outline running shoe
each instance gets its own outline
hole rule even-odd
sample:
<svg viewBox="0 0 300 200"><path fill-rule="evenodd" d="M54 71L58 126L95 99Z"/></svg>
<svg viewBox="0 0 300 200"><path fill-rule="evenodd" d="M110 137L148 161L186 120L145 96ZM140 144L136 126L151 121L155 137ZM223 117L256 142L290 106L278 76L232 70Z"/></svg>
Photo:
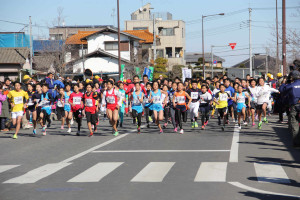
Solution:
<svg viewBox="0 0 300 200"><path fill-rule="evenodd" d="M164 133L163 132L163 129L160 129L160 134Z"/></svg>
<svg viewBox="0 0 300 200"><path fill-rule="evenodd" d="M46 136L46 128L45 130L42 134L44 135L42 136Z"/></svg>
<svg viewBox="0 0 300 200"><path fill-rule="evenodd" d="M18 137L17 134L14 134L12 138L15 139L19 138Z"/></svg>
<svg viewBox="0 0 300 200"><path fill-rule="evenodd" d="M94 128L94 132L98 131L97 130L97 124Z"/></svg>
<svg viewBox="0 0 300 200"><path fill-rule="evenodd" d="M92 124L91 128L94 129L94 125Z"/></svg>
<svg viewBox="0 0 300 200"><path fill-rule="evenodd" d="M219 127L221 125L221 121L219 119L218 123Z"/></svg>
<svg viewBox="0 0 300 200"><path fill-rule="evenodd" d="M69 128L67 132L70 133L71 133L71 128Z"/></svg>
<svg viewBox="0 0 300 200"><path fill-rule="evenodd" d="M148 122L147 127L148 128L150 128L150 124Z"/></svg>
<svg viewBox="0 0 300 200"><path fill-rule="evenodd" d="M253 122L252 125L253 126L257 125Z"/></svg>
<svg viewBox="0 0 300 200"><path fill-rule="evenodd" d="M138 130L138 134L140 134L140 128L136 129Z"/></svg>
<svg viewBox="0 0 300 200"><path fill-rule="evenodd" d="M198 123L196 122L194 122L194 127L197 128L198 128Z"/></svg>
<svg viewBox="0 0 300 200"><path fill-rule="evenodd" d="M247 126L248 125L247 121L243 121L245 122L243 124Z"/></svg>
<svg viewBox="0 0 300 200"><path fill-rule="evenodd" d="M174 132L177 132L178 131L177 128L174 128Z"/></svg>
<svg viewBox="0 0 300 200"><path fill-rule="evenodd" d="M235 119L233 119L232 122L235 123Z"/></svg>
<svg viewBox="0 0 300 200"><path fill-rule="evenodd" d="M89 137L92 137L93 136L93 132L90 132Z"/></svg>
<svg viewBox="0 0 300 200"><path fill-rule="evenodd" d="M64 125L62 125L61 127L62 131L64 129Z"/></svg>
<svg viewBox="0 0 300 200"><path fill-rule="evenodd" d="M120 126L121 127L123 127L123 123L121 121Z"/></svg>
<svg viewBox="0 0 300 200"><path fill-rule="evenodd" d="M80 131L78 130L76 134L78 136L80 136Z"/></svg>
<svg viewBox="0 0 300 200"><path fill-rule="evenodd" d="M154 120L149 116L149 120L150 122Z"/></svg>
<svg viewBox="0 0 300 200"><path fill-rule="evenodd" d="M168 123L165 123L163 126L163 128L167 128Z"/></svg>
<svg viewBox="0 0 300 200"><path fill-rule="evenodd" d="M261 129L262 127L262 122L261 120L258 124L258 129Z"/></svg>
<svg viewBox="0 0 300 200"><path fill-rule="evenodd" d="M240 125L239 123L238 128L241 129L241 124Z"/></svg>
<svg viewBox="0 0 300 200"><path fill-rule="evenodd" d="M36 129L33 129L33 133L35 136L36 132Z"/></svg>
<svg viewBox="0 0 300 200"><path fill-rule="evenodd" d="M43 132L47 131L46 130L46 126L43 126L42 131Z"/></svg>
<svg viewBox="0 0 300 200"><path fill-rule="evenodd" d="M116 136L120 135L119 134L118 130L117 132L116 130L113 135Z"/></svg>
<svg viewBox="0 0 300 200"><path fill-rule="evenodd" d="M184 130L182 128L180 131L180 134L183 134L184 132Z"/></svg>
<svg viewBox="0 0 300 200"><path fill-rule="evenodd" d="M225 126L223 126L221 127L222 131L225 131Z"/></svg>
<svg viewBox="0 0 300 200"><path fill-rule="evenodd" d="M255 120L258 120L258 115L256 115L255 118Z"/></svg>
<svg viewBox="0 0 300 200"><path fill-rule="evenodd" d="M205 128L204 124L201 128L203 131Z"/></svg>
<svg viewBox="0 0 300 200"><path fill-rule="evenodd" d="M73 117L70 122L70 123L72 126L74 122Z"/></svg>
<svg viewBox="0 0 300 200"><path fill-rule="evenodd" d="M195 128L195 122L191 122L191 127L194 128Z"/></svg>
<svg viewBox="0 0 300 200"><path fill-rule="evenodd" d="M264 117L263 121L264 123L268 123L268 121L266 117Z"/></svg>
<svg viewBox="0 0 300 200"><path fill-rule="evenodd" d="M208 122L207 120L205 123L204 121L204 126L207 126Z"/></svg>

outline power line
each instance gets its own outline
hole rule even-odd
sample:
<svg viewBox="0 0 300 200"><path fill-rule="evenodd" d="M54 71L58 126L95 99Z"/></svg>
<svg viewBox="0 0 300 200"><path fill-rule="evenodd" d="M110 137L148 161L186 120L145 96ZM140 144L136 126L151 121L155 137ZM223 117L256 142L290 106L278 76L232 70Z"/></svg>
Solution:
<svg viewBox="0 0 300 200"><path fill-rule="evenodd" d="M28 26L28 24L19 22L4 20L0 19L0 22L2 22L14 24L26 26ZM36 25L32 25L32 27L36 27L41 28L49 29L49 27L35 24Z"/></svg>

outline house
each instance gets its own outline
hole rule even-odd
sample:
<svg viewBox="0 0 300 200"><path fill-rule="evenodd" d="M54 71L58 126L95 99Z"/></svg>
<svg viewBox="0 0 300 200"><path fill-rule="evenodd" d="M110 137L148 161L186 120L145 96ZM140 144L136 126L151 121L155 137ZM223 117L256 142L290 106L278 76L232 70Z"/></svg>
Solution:
<svg viewBox="0 0 300 200"><path fill-rule="evenodd" d="M221 75L223 74L225 70L223 67L223 62L225 62L226 61L222 58L214 54L213 55L210 53L204 53L205 63L205 69L206 75L211 75L212 71L212 66L213 68L214 77L216 75ZM185 56L186 64L191 66L194 68L199 66L203 64L201 63L199 63L199 59L203 57L203 54L198 52L187 52ZM193 72L198 72L202 73L202 66L197 69L193 70ZM217 63L212 65L212 59L217 61Z"/></svg>
<svg viewBox="0 0 300 200"><path fill-rule="evenodd" d="M252 64L253 68L252 75L253 77L257 78L265 74L269 73L273 74L277 74L280 70L276 68L276 58L270 56L255 54L252 58ZM245 78L247 74L250 74L250 68L249 70L250 62L249 58L239 63L238 63L231 67L227 69L227 73L229 78L233 78L237 77L241 78Z"/></svg>
<svg viewBox="0 0 300 200"><path fill-rule="evenodd" d="M30 56L30 49L26 47L12 47L8 48L0 48L0 81L4 81L5 78L10 78L11 80L15 80L19 77L21 70L29 70L30 68L29 60Z"/></svg>
<svg viewBox="0 0 300 200"><path fill-rule="evenodd" d="M167 12L165 13L151 13L151 5L152 4L148 3L131 14L131 20L125 21L125 30L147 30L152 33L159 36L160 40L160 44L156 44L156 57L163 57L168 59L168 63L171 71L173 65L185 65L185 61L184 57L185 51L185 22L182 20L172 20L172 14ZM152 45L152 51L154 51L154 47ZM153 59L153 56L150 58Z"/></svg>
<svg viewBox="0 0 300 200"><path fill-rule="evenodd" d="M119 74L118 55L118 30L110 27L105 28L80 39L87 42L87 54L82 58L72 60L66 64L67 69L72 71L73 73L78 74L83 73L86 68L91 69L94 73L109 74ZM120 32L120 46L121 62L127 66L133 65L133 63L137 61L137 55L138 49L140 38L125 32Z"/></svg>
<svg viewBox="0 0 300 200"><path fill-rule="evenodd" d="M78 33L78 31L98 31L108 26L109 26L113 27L110 25L73 25L70 26L55 26L51 28L49 28L49 38L52 40L65 40L69 37Z"/></svg>

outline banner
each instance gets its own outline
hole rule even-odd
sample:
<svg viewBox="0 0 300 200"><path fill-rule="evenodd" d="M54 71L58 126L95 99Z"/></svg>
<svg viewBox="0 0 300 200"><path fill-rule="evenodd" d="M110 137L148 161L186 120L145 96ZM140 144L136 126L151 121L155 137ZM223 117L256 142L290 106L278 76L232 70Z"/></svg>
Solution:
<svg viewBox="0 0 300 200"><path fill-rule="evenodd" d="M138 78L141 79L140 68L139 67L135 67L136 74L140 77Z"/></svg>
<svg viewBox="0 0 300 200"><path fill-rule="evenodd" d="M121 68L120 81L124 81L124 75L123 74L125 66L123 63L121 66Z"/></svg>
<svg viewBox="0 0 300 200"><path fill-rule="evenodd" d="M153 79L154 67L149 66L149 70L151 71L149 78L149 81L153 81Z"/></svg>
<svg viewBox="0 0 300 200"><path fill-rule="evenodd" d="M151 75L151 70L150 69L146 67L144 70L144 71L143 75L147 75L149 80Z"/></svg>
<svg viewBox="0 0 300 200"><path fill-rule="evenodd" d="M186 68L182 68L182 76L183 82L184 82L186 78L192 78L192 73L191 69Z"/></svg>

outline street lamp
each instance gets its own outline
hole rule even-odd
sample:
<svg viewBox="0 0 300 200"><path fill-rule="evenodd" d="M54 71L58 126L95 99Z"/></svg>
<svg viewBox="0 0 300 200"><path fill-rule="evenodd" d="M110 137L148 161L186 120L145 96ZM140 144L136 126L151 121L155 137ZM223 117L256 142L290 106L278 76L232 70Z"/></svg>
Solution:
<svg viewBox="0 0 300 200"><path fill-rule="evenodd" d="M218 15L226 15L223 13L218 13L220 14L206 15L207 16L202 15L202 52L203 60L202 58L203 70L203 76L205 79L205 65L204 50L204 18Z"/></svg>

